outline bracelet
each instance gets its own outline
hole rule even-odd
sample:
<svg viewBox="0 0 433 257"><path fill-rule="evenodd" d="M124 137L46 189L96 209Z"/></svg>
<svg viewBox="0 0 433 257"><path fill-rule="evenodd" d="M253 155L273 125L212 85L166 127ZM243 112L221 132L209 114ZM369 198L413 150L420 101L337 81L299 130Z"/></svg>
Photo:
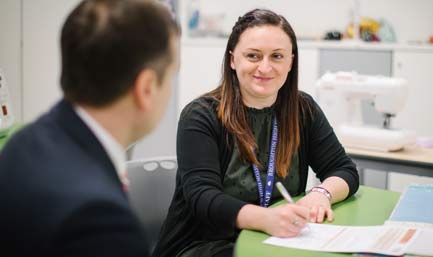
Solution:
<svg viewBox="0 0 433 257"><path fill-rule="evenodd" d="M323 194L327 197L330 202L332 202L332 196L329 191L325 188L323 187L318 186L311 188L312 189L308 192L318 192Z"/></svg>

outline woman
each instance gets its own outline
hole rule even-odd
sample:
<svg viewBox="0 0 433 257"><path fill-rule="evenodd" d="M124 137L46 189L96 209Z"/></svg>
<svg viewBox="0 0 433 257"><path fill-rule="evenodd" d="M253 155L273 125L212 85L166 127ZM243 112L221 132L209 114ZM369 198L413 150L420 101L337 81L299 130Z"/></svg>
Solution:
<svg viewBox="0 0 433 257"><path fill-rule="evenodd" d="M175 194L153 256L232 256L234 242L240 229L260 230L274 236L285 237L296 236L308 222L323 222L325 217L332 222L333 214L331 204L341 201L355 193L360 182L355 166L346 154L321 110L310 96L298 90L298 52L295 34L285 18L270 11L256 9L239 18L230 35L224 57L222 83L217 89L193 101L183 110L179 123L177 141L178 169ZM295 204L287 204L274 208L265 208L282 198L278 191L273 189L274 182L281 181L293 196L305 192L308 166L312 167L322 184L308 193Z"/></svg>

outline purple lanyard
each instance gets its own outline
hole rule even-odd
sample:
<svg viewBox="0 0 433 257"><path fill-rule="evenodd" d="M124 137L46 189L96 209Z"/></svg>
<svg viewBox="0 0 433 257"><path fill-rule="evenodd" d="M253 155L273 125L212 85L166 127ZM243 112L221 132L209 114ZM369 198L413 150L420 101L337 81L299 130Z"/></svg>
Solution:
<svg viewBox="0 0 433 257"><path fill-rule="evenodd" d="M270 153L267 172L265 194L263 191L263 187L260 174L260 171L257 166L258 165L252 164L254 174L257 184L260 201L260 205L263 207L268 207L271 199L273 189L275 169L275 154L277 145L278 137L278 130L276 116L274 116L273 123L272 133L270 147Z"/></svg>

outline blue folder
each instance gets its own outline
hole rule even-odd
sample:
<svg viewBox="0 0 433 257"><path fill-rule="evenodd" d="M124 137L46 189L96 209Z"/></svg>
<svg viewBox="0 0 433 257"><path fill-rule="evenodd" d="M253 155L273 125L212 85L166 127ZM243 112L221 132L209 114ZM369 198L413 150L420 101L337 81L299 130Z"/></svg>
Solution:
<svg viewBox="0 0 433 257"><path fill-rule="evenodd" d="M405 222L429 223L433 224L433 185L424 185L410 184L405 190L400 197L399 201L393 211L389 219L390 221Z"/></svg>

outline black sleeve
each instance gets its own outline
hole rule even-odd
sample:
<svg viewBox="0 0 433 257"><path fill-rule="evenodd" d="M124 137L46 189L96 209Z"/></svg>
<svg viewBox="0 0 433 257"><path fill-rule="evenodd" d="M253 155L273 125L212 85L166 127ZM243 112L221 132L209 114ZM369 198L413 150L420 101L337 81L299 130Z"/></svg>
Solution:
<svg viewBox="0 0 433 257"><path fill-rule="evenodd" d="M180 175L182 188L187 205L195 217L203 224L222 233L226 232L231 234L235 229L238 211L247 203L223 193L223 173L221 169L220 159L221 159L219 147L225 143L219 141L221 137L218 127L219 123L216 113L212 106L205 106L199 103L194 102L188 106L183 111L179 122L177 140L178 176Z"/></svg>
<svg viewBox="0 0 433 257"><path fill-rule="evenodd" d="M323 112L316 102L310 96L304 95L309 103L311 108L311 114L310 124L307 128L309 135L307 161L316 174L318 178L322 181L331 176L336 176L345 180L349 187L349 192L348 197L354 194L357 190L359 186L359 179L358 172L355 165L346 153L343 147L340 143Z"/></svg>
<svg viewBox="0 0 433 257"><path fill-rule="evenodd" d="M140 224L128 208L106 200L94 200L79 207L69 215L62 223L59 230L54 235L52 244L53 253L48 254L51 256L63 256L61 257L84 256L117 257L119 256L130 257L142 257L150 256Z"/></svg>

